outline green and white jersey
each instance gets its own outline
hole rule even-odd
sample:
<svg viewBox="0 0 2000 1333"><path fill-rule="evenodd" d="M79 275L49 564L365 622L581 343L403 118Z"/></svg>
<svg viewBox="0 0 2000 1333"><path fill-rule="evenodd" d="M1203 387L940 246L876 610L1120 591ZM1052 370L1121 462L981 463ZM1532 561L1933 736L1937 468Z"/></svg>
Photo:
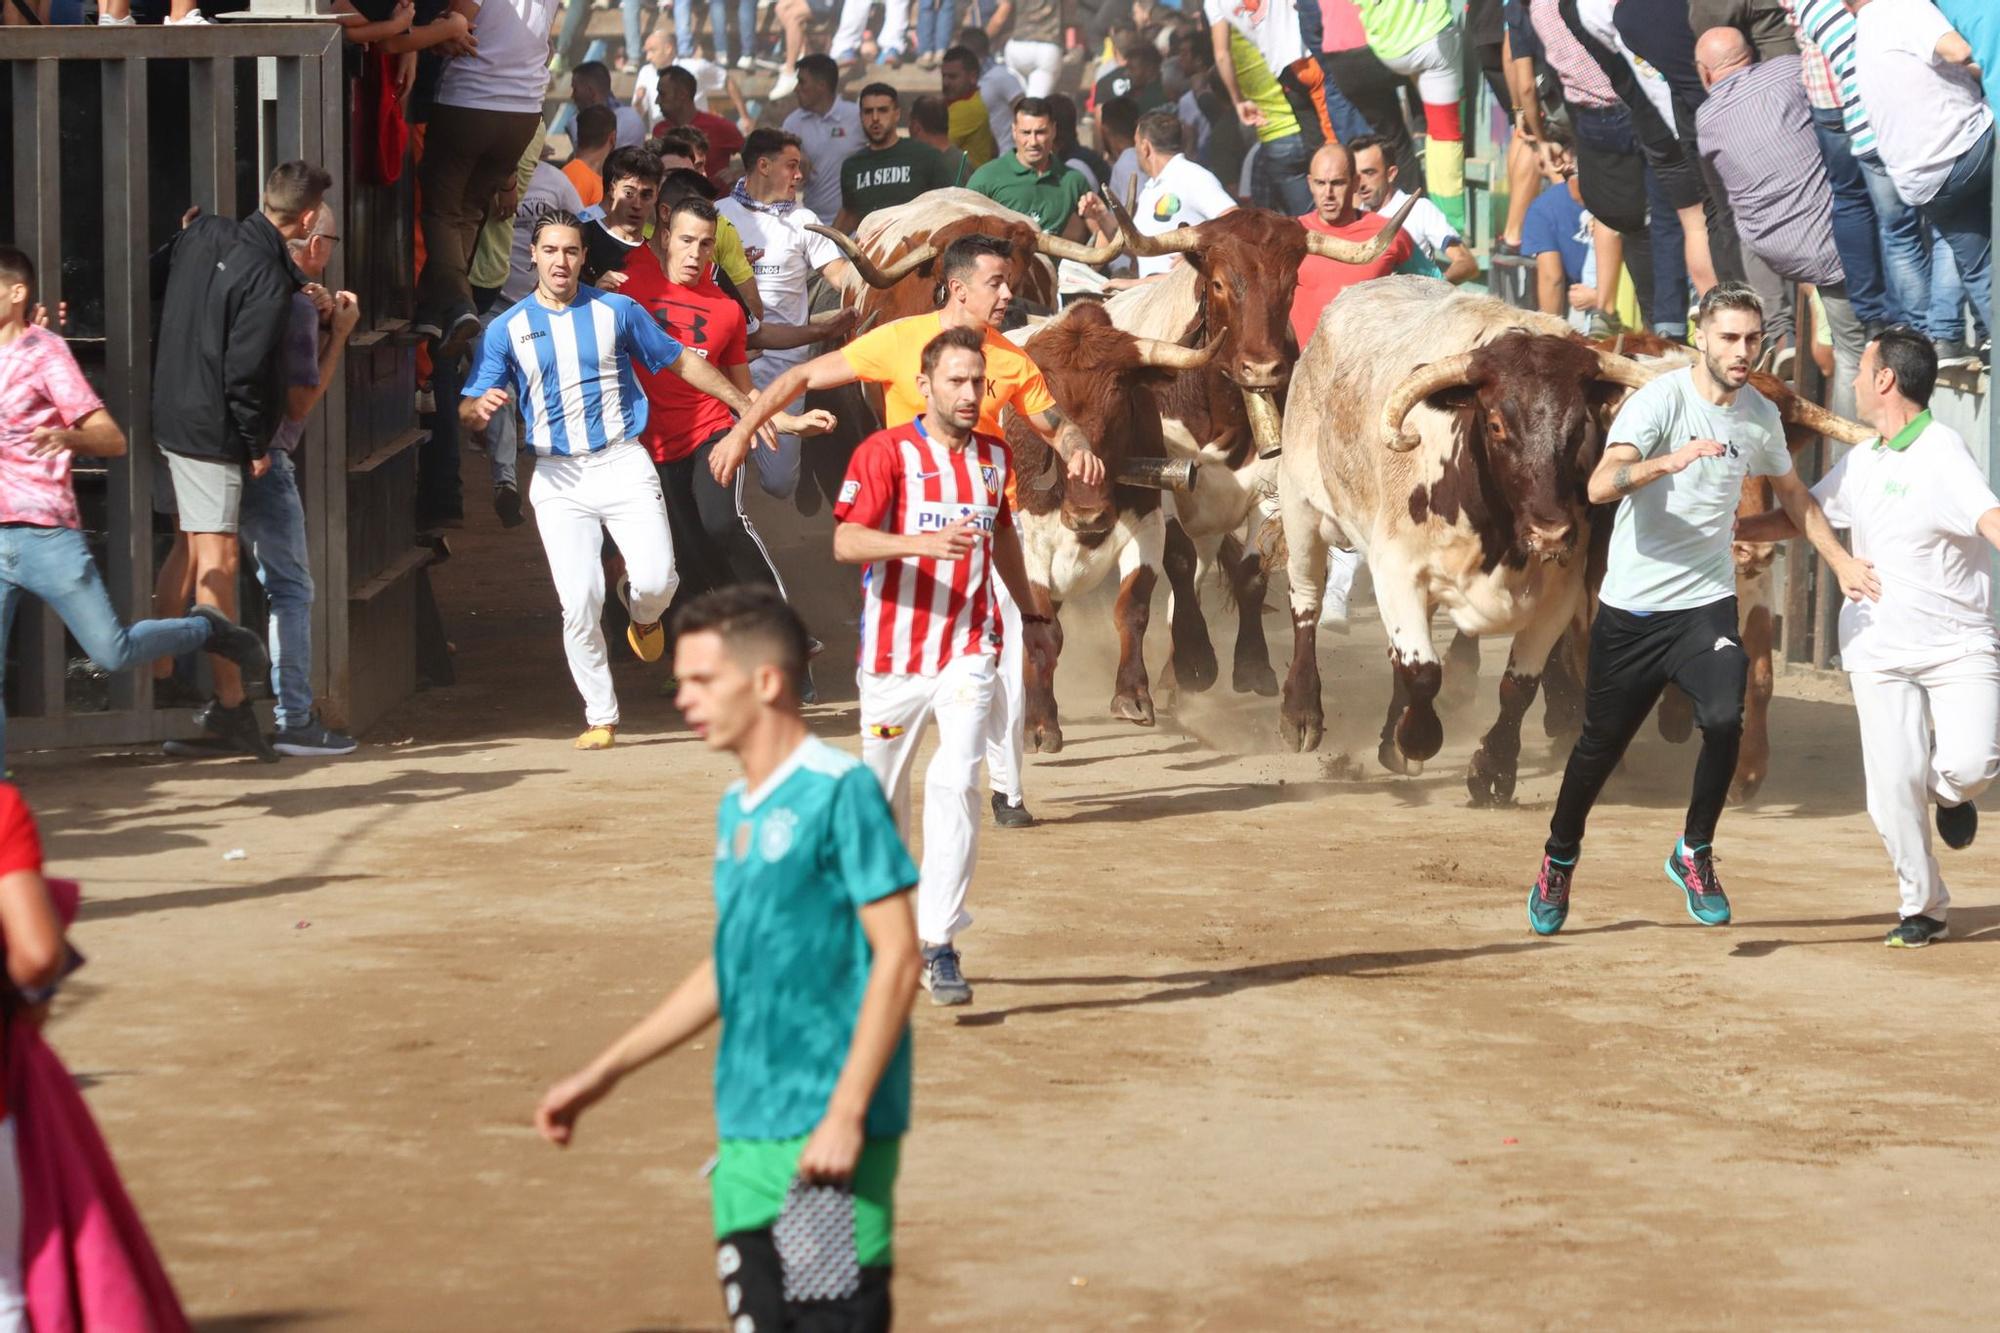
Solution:
<svg viewBox="0 0 2000 1333"><path fill-rule="evenodd" d="M723 1031L714 1073L718 1132L723 1139L787 1139L809 1133L820 1122L846 1059L868 980L872 953L859 919L858 908L915 885L918 878L875 777L856 758L809 738L753 792L740 780L728 789L719 808L714 880L719 916L713 945ZM868 1139L895 1138L908 1128L911 1096L911 1041L907 1030L876 1091L864 1124Z"/></svg>

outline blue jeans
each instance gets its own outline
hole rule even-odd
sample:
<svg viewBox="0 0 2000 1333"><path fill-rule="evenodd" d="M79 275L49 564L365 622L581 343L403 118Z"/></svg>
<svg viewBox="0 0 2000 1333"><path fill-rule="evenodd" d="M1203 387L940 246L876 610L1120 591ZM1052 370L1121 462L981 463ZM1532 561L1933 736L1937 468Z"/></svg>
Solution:
<svg viewBox="0 0 2000 1333"><path fill-rule="evenodd" d="M1948 326L1941 328L1932 320L1933 272L1925 226L1915 210L1901 199L1878 156L1857 158L1874 213L1881 226L1885 283L1890 300L1909 316L1910 321L1936 340L1952 335ZM1962 298L1953 292L1952 305L1955 310Z"/></svg>
<svg viewBox="0 0 2000 1333"><path fill-rule="evenodd" d="M695 0L673 0L674 23L678 54L684 57L692 57L696 52L694 25ZM727 0L708 0L708 23L710 43L716 63L727 63Z"/></svg>
<svg viewBox="0 0 2000 1333"><path fill-rule="evenodd" d="M1311 155L1302 137L1297 134L1261 143L1252 166L1252 199L1257 206L1282 212L1291 217L1299 217L1313 210L1314 204L1306 178Z"/></svg>
<svg viewBox="0 0 2000 1333"><path fill-rule="evenodd" d="M1833 240L1845 275L1846 290L1858 317L1869 326L1909 321L1905 308L1891 298L1884 275L1874 206L1839 109L1813 109L1812 116L1821 156L1832 191Z"/></svg>
<svg viewBox="0 0 2000 1333"><path fill-rule="evenodd" d="M918 0L916 7L916 55L937 54L951 46L953 12L955 7L950 0Z"/></svg>
<svg viewBox="0 0 2000 1333"><path fill-rule="evenodd" d="M1968 299L1983 326L1991 329L1991 250L1993 126L1989 125L1976 144L1959 158L1938 193L1919 210L1926 221L1937 228L1957 263L1958 273Z"/></svg>
<svg viewBox="0 0 2000 1333"><path fill-rule="evenodd" d="M1652 314L1653 331L1678 343L1686 340L1691 284L1686 265L1684 228L1666 193L1661 180L1649 163L1644 169L1652 244L1651 255L1654 300Z"/></svg>
<svg viewBox="0 0 2000 1333"><path fill-rule="evenodd" d="M291 455L274 450L271 467L265 476L246 478L239 515L239 536L252 558L269 607L268 640L278 730L304 728L312 714L310 619L315 594L307 552L304 514Z"/></svg>
<svg viewBox="0 0 2000 1333"><path fill-rule="evenodd" d="M6 524L0 527L0 646L5 646L22 592L33 594L53 609L91 660L108 673L160 658L178 656L201 649L209 640L209 622L194 616L121 623L80 530ZM4 693L0 693L0 756L4 756ZM0 655L0 685L4 685L4 657Z"/></svg>

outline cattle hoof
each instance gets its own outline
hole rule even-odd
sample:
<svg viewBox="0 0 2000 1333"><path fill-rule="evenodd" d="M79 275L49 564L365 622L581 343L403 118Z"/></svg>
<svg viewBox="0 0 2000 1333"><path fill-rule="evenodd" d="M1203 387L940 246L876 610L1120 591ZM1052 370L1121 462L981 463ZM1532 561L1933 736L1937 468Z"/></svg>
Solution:
<svg viewBox="0 0 2000 1333"><path fill-rule="evenodd" d="M1316 718L1296 718L1290 715L1281 713L1280 724L1280 735L1285 746L1294 752L1303 753L1315 751L1321 744L1324 734L1323 720Z"/></svg>
<svg viewBox="0 0 2000 1333"><path fill-rule="evenodd" d="M1114 716L1141 726L1154 726L1156 721L1153 703L1149 695L1139 694L1123 694L1114 696L1111 705L1111 711Z"/></svg>
<svg viewBox="0 0 2000 1333"><path fill-rule="evenodd" d="M1025 750L1031 753L1056 754L1062 750L1064 742L1059 726L1051 724L1029 726L1024 733Z"/></svg>
<svg viewBox="0 0 2000 1333"><path fill-rule="evenodd" d="M1499 808L1513 805L1517 774L1512 768L1503 768L1482 749L1474 754L1467 775L1467 784L1472 806L1476 808Z"/></svg>
<svg viewBox="0 0 2000 1333"><path fill-rule="evenodd" d="M1405 776L1412 776L1421 771L1421 763L1412 763L1397 747L1393 739L1384 739L1378 747L1378 761L1384 769L1394 774Z"/></svg>
<svg viewBox="0 0 2000 1333"><path fill-rule="evenodd" d="M1171 661L1179 687L1190 693L1202 693L1213 687L1219 678L1219 664L1212 647L1203 644L1195 648L1176 647Z"/></svg>
<svg viewBox="0 0 2000 1333"><path fill-rule="evenodd" d="M1436 712L1428 707L1420 711L1413 707L1406 707L1395 730L1394 739L1397 747L1406 758L1420 764L1432 757L1441 749L1443 740L1443 725Z"/></svg>
<svg viewBox="0 0 2000 1333"><path fill-rule="evenodd" d="M1268 662L1250 661L1237 663L1233 670L1232 688L1237 693L1255 694L1262 697L1275 697L1279 692L1279 682L1274 670Z"/></svg>
<svg viewBox="0 0 2000 1333"><path fill-rule="evenodd" d="M1755 799L1765 779L1763 775L1739 777L1732 785L1728 795L1728 803L1733 806L1746 804Z"/></svg>

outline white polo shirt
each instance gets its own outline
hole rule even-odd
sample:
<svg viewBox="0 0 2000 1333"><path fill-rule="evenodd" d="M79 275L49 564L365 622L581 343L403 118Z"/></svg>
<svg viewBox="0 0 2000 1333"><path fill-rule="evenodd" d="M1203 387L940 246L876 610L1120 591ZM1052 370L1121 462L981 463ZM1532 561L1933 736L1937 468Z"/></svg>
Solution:
<svg viewBox="0 0 2000 1333"><path fill-rule="evenodd" d="M717 210L738 228L765 310L765 322L798 326L809 322L808 280L814 271L843 256L830 240L804 229L822 220L814 211L801 205L782 216L745 206L731 194L716 201Z"/></svg>
<svg viewBox="0 0 2000 1333"><path fill-rule="evenodd" d="M1880 601L1843 602L1839 619L1840 664L1848 671L1892 671L1928 667L2000 647L1992 617L1991 549L1976 528L1982 516L2000 504L1961 436L1924 413L1893 439L1851 448L1813 490L1832 526L1851 530L1854 554L1871 562L1883 587Z"/></svg>
<svg viewBox="0 0 2000 1333"><path fill-rule="evenodd" d="M1212 173L1183 154L1176 154L1162 167L1158 175L1146 178L1139 192L1134 225L1142 235L1161 235L1183 226L1194 226L1235 209L1236 201ZM1137 261L1137 273L1144 277L1166 272L1173 266L1175 255L1141 257Z"/></svg>
<svg viewBox="0 0 2000 1333"><path fill-rule="evenodd" d="M1462 237L1434 202L1426 197L1419 199L1404 222L1403 229L1441 272L1449 266L1450 258L1447 252L1450 245L1463 245ZM1400 210L1410 196L1398 188L1375 213L1391 217Z"/></svg>
<svg viewBox="0 0 2000 1333"><path fill-rule="evenodd" d="M799 138L806 168L801 202L823 219L833 219L841 208L840 171L844 160L865 146L857 103L837 99L825 113L815 113L800 107L786 117L781 128Z"/></svg>

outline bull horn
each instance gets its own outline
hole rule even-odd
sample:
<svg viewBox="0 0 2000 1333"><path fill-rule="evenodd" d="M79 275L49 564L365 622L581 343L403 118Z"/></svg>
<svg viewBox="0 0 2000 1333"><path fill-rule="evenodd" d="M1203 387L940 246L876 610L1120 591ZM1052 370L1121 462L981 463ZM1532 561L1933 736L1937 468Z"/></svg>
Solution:
<svg viewBox="0 0 2000 1333"><path fill-rule="evenodd" d="M1416 368L1385 399L1381 421L1385 444L1393 451L1406 452L1416 447L1419 437L1404 432L1404 420L1417 404L1432 394L1444 389L1469 383L1474 353L1462 352Z"/></svg>
<svg viewBox="0 0 2000 1333"><path fill-rule="evenodd" d="M1070 260L1092 267L1104 264L1125 252L1126 242L1122 234L1100 246L1092 247L1065 237L1041 234L1036 237L1036 248L1040 254L1056 259Z"/></svg>
<svg viewBox="0 0 2000 1333"><path fill-rule="evenodd" d="M1795 397L1783 408L1782 415L1786 421L1802 426L1819 435L1851 445L1860 445L1878 439L1878 433L1861 424L1839 416L1818 404L1802 397Z"/></svg>
<svg viewBox="0 0 2000 1333"><path fill-rule="evenodd" d="M1669 368L1664 366L1645 366L1627 357L1599 349L1595 352L1599 367L1597 378L1629 388L1642 388Z"/></svg>
<svg viewBox="0 0 2000 1333"><path fill-rule="evenodd" d="M1190 348L1168 341L1134 335L1141 363L1151 367L1178 370L1192 370L1204 367L1215 357L1223 342L1219 334L1202 347Z"/></svg>
<svg viewBox="0 0 2000 1333"><path fill-rule="evenodd" d="M1107 185L1099 190L1116 219L1124 249L1134 257L1153 257L1190 252L1198 248L1198 236L1195 228L1183 227L1153 237L1140 233L1133 222L1130 209L1119 201Z"/></svg>
<svg viewBox="0 0 2000 1333"><path fill-rule="evenodd" d="M933 245L926 244L916 248L884 269L863 253L850 238L835 229L817 224L807 224L808 229L832 241L869 285L878 289L893 287L921 266L934 260L940 251Z"/></svg>
<svg viewBox="0 0 2000 1333"><path fill-rule="evenodd" d="M1369 242L1359 243L1308 229L1306 233L1307 246L1309 253L1337 262L1357 265L1370 263L1388 250L1420 196L1413 194Z"/></svg>

